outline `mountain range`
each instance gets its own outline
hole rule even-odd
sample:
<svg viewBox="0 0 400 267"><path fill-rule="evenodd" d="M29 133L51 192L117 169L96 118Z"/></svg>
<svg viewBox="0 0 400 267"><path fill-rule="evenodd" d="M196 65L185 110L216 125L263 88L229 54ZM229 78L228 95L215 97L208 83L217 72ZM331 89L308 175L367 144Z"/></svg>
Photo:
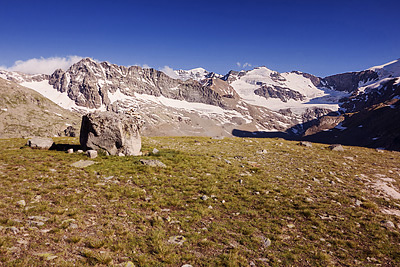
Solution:
<svg viewBox="0 0 400 267"><path fill-rule="evenodd" d="M111 110L117 112L134 111L140 114L145 123L141 134L151 136L164 135L171 136L190 135L213 136L222 136L281 137L289 139L305 139L313 141L395 149L400 149L399 109L400 89L400 60L395 60L386 64L361 71L338 74L322 78L310 74L297 71L280 73L263 66L246 71L231 71L226 74L218 74L199 68L188 70L177 70L170 76L158 70L136 66L127 67L85 58L65 70L58 69L51 75L34 75L0 70L0 77L9 83L34 90L63 108L80 115L95 110ZM3 116L10 113L5 103L1 103ZM8 92L13 93L9 87Z"/></svg>

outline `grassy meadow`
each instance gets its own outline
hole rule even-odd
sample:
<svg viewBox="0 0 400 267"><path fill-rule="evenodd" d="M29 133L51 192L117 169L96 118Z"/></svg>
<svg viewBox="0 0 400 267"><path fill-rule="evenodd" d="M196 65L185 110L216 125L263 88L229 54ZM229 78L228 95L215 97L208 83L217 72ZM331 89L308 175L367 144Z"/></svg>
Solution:
<svg viewBox="0 0 400 267"><path fill-rule="evenodd" d="M70 165L80 160L89 160L86 155L53 150L45 151L27 148L25 139L0 139L0 266L134 266L181 266L185 264L199 266L400 266L400 201L396 194L400 185L400 153L355 147L344 147L344 152L328 150L327 145L315 144L311 147L300 146L297 142L275 139L226 138L218 139L203 137L144 137L142 141L144 156L124 157L102 155L92 160L96 163L82 169ZM165 164L166 168L143 165L139 159L155 159ZM59 144L79 144L78 138L53 138ZM154 147L160 152L152 154Z"/></svg>

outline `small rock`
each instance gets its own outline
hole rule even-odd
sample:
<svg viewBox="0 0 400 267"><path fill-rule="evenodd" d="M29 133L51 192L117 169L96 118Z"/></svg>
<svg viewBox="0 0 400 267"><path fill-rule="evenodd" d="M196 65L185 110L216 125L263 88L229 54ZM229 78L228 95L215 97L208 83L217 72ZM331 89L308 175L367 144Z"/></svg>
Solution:
<svg viewBox="0 0 400 267"><path fill-rule="evenodd" d="M232 162L226 159L223 160L228 164L232 164L230 163Z"/></svg>
<svg viewBox="0 0 400 267"><path fill-rule="evenodd" d="M193 266L189 264L185 264L180 267L193 267Z"/></svg>
<svg viewBox="0 0 400 267"><path fill-rule="evenodd" d="M83 168L87 167L96 163L94 161L86 160L81 160L72 164L71 165L72 167Z"/></svg>
<svg viewBox="0 0 400 267"><path fill-rule="evenodd" d="M225 202L225 200L222 200L221 203L224 204Z"/></svg>
<svg viewBox="0 0 400 267"><path fill-rule="evenodd" d="M26 204L25 200L21 200L16 202L17 206L21 207L25 207L26 205Z"/></svg>
<svg viewBox="0 0 400 267"><path fill-rule="evenodd" d="M377 148L376 151L380 153L384 153L384 149L380 148Z"/></svg>
<svg viewBox="0 0 400 267"><path fill-rule="evenodd" d="M343 149L342 145L338 144L332 144L334 145L330 145L328 148L333 151L343 152L344 151L344 147Z"/></svg>
<svg viewBox="0 0 400 267"><path fill-rule="evenodd" d="M74 153L74 152L73 148L71 148L67 150L67 153L71 153L70 154Z"/></svg>
<svg viewBox="0 0 400 267"><path fill-rule="evenodd" d="M268 151L264 149L256 152L259 154L264 154L268 153Z"/></svg>
<svg viewBox="0 0 400 267"><path fill-rule="evenodd" d="M30 243L28 241L21 239L17 240L17 243L23 245L27 245Z"/></svg>
<svg viewBox="0 0 400 267"><path fill-rule="evenodd" d="M32 221L32 220L27 222L31 225L39 226L43 226L45 224L43 222L39 221Z"/></svg>
<svg viewBox="0 0 400 267"><path fill-rule="evenodd" d="M265 247L269 247L271 244L271 240L268 238L263 237L263 244Z"/></svg>
<svg viewBox="0 0 400 267"><path fill-rule="evenodd" d="M383 221L383 223L384 227L388 229L392 229L396 227L395 226L393 222L389 220L385 220L387 221Z"/></svg>
<svg viewBox="0 0 400 267"><path fill-rule="evenodd" d="M127 217L128 216L126 212L124 211L120 212L117 214L119 217Z"/></svg>
<svg viewBox="0 0 400 267"><path fill-rule="evenodd" d="M92 158L96 158L98 156L98 152L95 150L88 150L87 153L88 157L94 159Z"/></svg>
<svg viewBox="0 0 400 267"><path fill-rule="evenodd" d="M17 227L13 226L5 229L8 230L12 232L14 234L15 234L19 233L19 229Z"/></svg>
<svg viewBox="0 0 400 267"><path fill-rule="evenodd" d="M77 153L81 154L81 153L85 152L82 150L77 150Z"/></svg>
<svg viewBox="0 0 400 267"><path fill-rule="evenodd" d="M179 245L182 245L186 240L187 239L183 236L173 236L169 238L168 242L171 243Z"/></svg>
<svg viewBox="0 0 400 267"><path fill-rule="evenodd" d="M47 150L51 148L55 142L50 138L35 137L30 139L29 139L27 143L28 146L34 149L42 149Z"/></svg>
<svg viewBox="0 0 400 267"><path fill-rule="evenodd" d="M74 223L71 223L69 226L69 228L73 229L77 229L78 227L78 225Z"/></svg>
<svg viewBox="0 0 400 267"><path fill-rule="evenodd" d="M61 223L62 226L71 226L69 225L77 220L74 219L65 219L67 220L63 220Z"/></svg>
<svg viewBox="0 0 400 267"><path fill-rule="evenodd" d="M39 254L35 254L38 256L44 258L44 259L49 261L54 259L58 257L58 256L53 255L50 253L37 253Z"/></svg>
<svg viewBox="0 0 400 267"><path fill-rule="evenodd" d="M125 154L121 152L117 154L119 155L117 156L124 157L125 155Z"/></svg>
<svg viewBox="0 0 400 267"><path fill-rule="evenodd" d="M118 265L120 267L135 267L134 263L130 261L126 262L125 262Z"/></svg>
<svg viewBox="0 0 400 267"><path fill-rule="evenodd" d="M295 227L295 225L293 224L288 224L287 227L291 229Z"/></svg>
<svg viewBox="0 0 400 267"><path fill-rule="evenodd" d="M312 147L312 143L308 141L301 141L299 144L299 145L307 147Z"/></svg>
<svg viewBox="0 0 400 267"><path fill-rule="evenodd" d="M214 208L210 205L209 207L208 205L208 209L212 209Z"/></svg>
<svg viewBox="0 0 400 267"><path fill-rule="evenodd" d="M241 179L240 179L237 181L241 184L243 184L243 180Z"/></svg>
<svg viewBox="0 0 400 267"><path fill-rule="evenodd" d="M360 207L362 205L362 201L358 200L356 200L355 203L356 206Z"/></svg>
<svg viewBox="0 0 400 267"><path fill-rule="evenodd" d="M145 165L147 165L153 167L160 167L165 168L166 166L165 164L158 160L151 160L141 159L140 162Z"/></svg>
<svg viewBox="0 0 400 267"><path fill-rule="evenodd" d="M49 218L41 216L28 216L28 219L33 220L35 220L45 222L49 220Z"/></svg>
<svg viewBox="0 0 400 267"><path fill-rule="evenodd" d="M152 152L154 154L160 153L159 152L159 150L155 148L154 148Z"/></svg>
<svg viewBox="0 0 400 267"><path fill-rule="evenodd" d="M204 201L208 199L208 196L204 195L201 197L201 200L205 200Z"/></svg>

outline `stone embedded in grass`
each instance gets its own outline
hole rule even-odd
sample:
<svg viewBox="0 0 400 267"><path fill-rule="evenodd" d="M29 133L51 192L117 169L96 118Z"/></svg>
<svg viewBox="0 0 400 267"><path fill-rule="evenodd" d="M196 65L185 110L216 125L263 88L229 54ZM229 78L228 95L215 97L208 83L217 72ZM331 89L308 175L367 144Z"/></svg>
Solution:
<svg viewBox="0 0 400 267"><path fill-rule="evenodd" d="M270 246L272 242L271 241L269 238L262 237L263 241L263 243L262 241L263 246L268 247Z"/></svg>
<svg viewBox="0 0 400 267"><path fill-rule="evenodd" d="M61 223L61 227L63 228L66 228L70 226L70 225L76 221L75 219L65 219L67 220L63 220Z"/></svg>
<svg viewBox="0 0 400 267"><path fill-rule="evenodd" d="M135 267L134 263L130 261L126 262L124 262L116 266L121 267Z"/></svg>
<svg viewBox="0 0 400 267"><path fill-rule="evenodd" d="M87 150L87 152L86 152L88 157L94 159L92 158L96 158L98 156L98 152L95 150Z"/></svg>
<svg viewBox="0 0 400 267"><path fill-rule="evenodd" d="M14 234L20 233L18 232L20 231L17 227L13 226L11 227L7 227L6 230L8 230L12 232Z"/></svg>
<svg viewBox="0 0 400 267"><path fill-rule="evenodd" d="M67 150L67 153L71 154L75 152L74 151L73 148L71 148Z"/></svg>
<svg viewBox="0 0 400 267"><path fill-rule="evenodd" d="M183 236L173 236L169 238L168 242L173 244L182 245L186 240L187 239Z"/></svg>
<svg viewBox="0 0 400 267"><path fill-rule="evenodd" d="M26 204L25 200L20 200L16 202L16 205L20 207L25 207L26 205Z"/></svg>
<svg viewBox="0 0 400 267"><path fill-rule="evenodd" d="M38 221L29 220L28 222L30 225L37 226L43 226L44 224L44 222Z"/></svg>
<svg viewBox="0 0 400 267"><path fill-rule="evenodd" d="M57 256L50 253L46 252L45 253L41 253L35 254L38 256L44 259L49 261L54 259L58 257L59 256Z"/></svg>
<svg viewBox="0 0 400 267"><path fill-rule="evenodd" d="M204 195L201 197L201 200L205 200L204 201L208 199L208 196Z"/></svg>
<svg viewBox="0 0 400 267"><path fill-rule="evenodd" d="M72 167L83 168L87 167L96 163L94 161L86 160L81 160L72 164L71 165Z"/></svg>
<svg viewBox="0 0 400 267"><path fill-rule="evenodd" d="M54 142L51 138L35 137L33 137L27 141L27 145L30 147L34 149L40 149L47 150L51 148L53 146Z"/></svg>
<svg viewBox="0 0 400 267"><path fill-rule="evenodd" d="M141 158L140 162L145 165L153 167L160 167L165 168L166 166L165 164L158 160L154 160L148 159L150 160L142 159Z"/></svg>
<svg viewBox="0 0 400 267"><path fill-rule="evenodd" d="M382 221L384 227L388 229L392 229L396 228L393 222L389 220L385 220L387 221Z"/></svg>
<svg viewBox="0 0 400 267"><path fill-rule="evenodd" d="M128 216L126 212L124 211L117 213L117 216L122 217L127 217Z"/></svg>
<svg viewBox="0 0 400 267"><path fill-rule="evenodd" d="M344 151L344 147L343 149L342 145L338 144L332 144L334 145L330 145L328 148L333 151L343 152Z"/></svg>
<svg viewBox="0 0 400 267"><path fill-rule="evenodd" d="M158 154L159 152L159 150L155 148L154 148L152 152L154 154Z"/></svg>
<svg viewBox="0 0 400 267"><path fill-rule="evenodd" d="M33 220L45 222L49 220L49 218L41 216L28 216L29 221L30 220Z"/></svg>
<svg viewBox="0 0 400 267"><path fill-rule="evenodd" d="M312 143L308 141L301 141L299 144L299 145L307 147L312 147Z"/></svg>

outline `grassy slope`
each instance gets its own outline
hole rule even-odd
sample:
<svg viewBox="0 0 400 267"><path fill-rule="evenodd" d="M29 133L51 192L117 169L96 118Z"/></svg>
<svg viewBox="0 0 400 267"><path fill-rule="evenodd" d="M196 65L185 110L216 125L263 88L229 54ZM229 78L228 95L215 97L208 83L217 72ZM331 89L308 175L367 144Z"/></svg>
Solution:
<svg viewBox="0 0 400 267"><path fill-rule="evenodd" d="M22 137L29 136L52 136L60 134L69 125L73 125L74 128L79 129L81 117L80 115L64 109L35 91L10 81L5 80L0 78L0 138Z"/></svg>
<svg viewBox="0 0 400 267"><path fill-rule="evenodd" d="M111 265L131 261L137 266L180 266L187 263L196 266L247 266L252 262L258 266L372 266L379 264L386 266L400 264L399 218L382 212L382 208L399 210L400 202L374 190L368 183L383 177L395 179L391 185L400 188L400 154L396 152L379 153L375 150L355 147L345 147L345 152L329 151L325 145L314 144L312 148L305 148L293 142L276 139L249 139L229 138L221 140L206 138L143 138L143 150L160 149L160 154L138 157L101 156L95 159L97 164L82 169L70 167L70 164L86 157L80 154L68 154L58 151L38 151L27 148L19 149L26 141L21 139L0 140L0 266L60 266ZM147 167L138 162L143 158L157 159L166 164L167 168ZM182 236L183 244L175 244L168 241L175 236ZM77 143L78 139L57 139L59 143ZM385 227L387 219L395 223L395 228ZM23 199L27 203L25 207L19 207L16 202ZM43 226L31 221L42 221ZM207 200L200 199L204 195L208 196Z"/></svg>

